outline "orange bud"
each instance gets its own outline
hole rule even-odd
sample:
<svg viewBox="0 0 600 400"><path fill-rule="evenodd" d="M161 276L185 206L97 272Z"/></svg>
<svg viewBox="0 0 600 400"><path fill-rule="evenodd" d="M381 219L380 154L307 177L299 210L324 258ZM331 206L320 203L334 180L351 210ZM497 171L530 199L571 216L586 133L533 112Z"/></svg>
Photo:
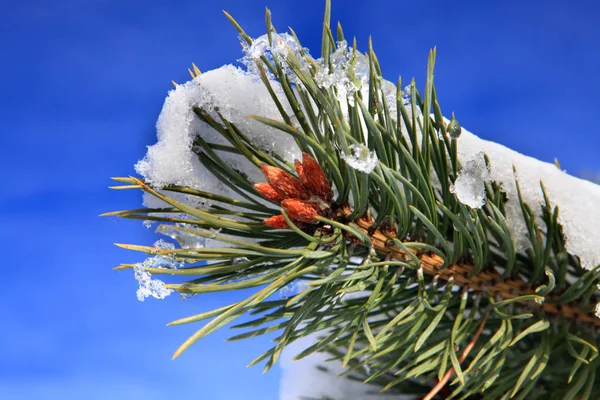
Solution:
<svg viewBox="0 0 600 400"><path fill-rule="evenodd" d="M303 153L303 160L302 162L304 173L308 181L308 186L311 192L325 201L328 202L333 198L333 193L331 189L331 186L323 170L316 160L307 153Z"/></svg>
<svg viewBox="0 0 600 400"><path fill-rule="evenodd" d="M253 185L255 190L263 197L268 200L277 203L279 203L282 199L279 194L272 186L265 182L260 182L262 183L257 183Z"/></svg>
<svg viewBox="0 0 600 400"><path fill-rule="evenodd" d="M263 221L262 223L272 228L277 229L290 229L288 225L283 216L284 215L276 215L278 216L273 216L264 220Z"/></svg>
<svg viewBox="0 0 600 400"><path fill-rule="evenodd" d="M264 164L260 167L268 182L279 195L281 199L295 198L308 199L310 195L297 178L279 168Z"/></svg>
<svg viewBox="0 0 600 400"><path fill-rule="evenodd" d="M302 164L299 160L295 160L294 162L295 166L299 179L302 184L303 185L308 187L308 181L304 171L304 168Z"/></svg>
<svg viewBox="0 0 600 400"><path fill-rule="evenodd" d="M281 204L288 215L292 220L296 221L312 223L316 223L315 218L321 214L319 207L313 203L308 202L297 199L286 199L281 202Z"/></svg>

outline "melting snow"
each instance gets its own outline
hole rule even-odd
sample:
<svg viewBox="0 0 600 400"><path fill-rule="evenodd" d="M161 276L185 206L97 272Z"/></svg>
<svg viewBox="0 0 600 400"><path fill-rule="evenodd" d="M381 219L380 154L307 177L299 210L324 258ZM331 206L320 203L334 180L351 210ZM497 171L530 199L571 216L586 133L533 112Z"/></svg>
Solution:
<svg viewBox="0 0 600 400"><path fill-rule="evenodd" d="M166 255L157 255L152 257L147 258L143 263L139 263L134 266L134 275L139 284L139 288L136 293L138 300L142 301L151 296L158 299L163 299L174 291L166 287L163 281L156 279L152 279L151 275L145 268L175 269L182 265L172 256ZM154 243L155 252L162 250L172 250L176 247L171 243L166 242L161 239Z"/></svg>
<svg viewBox="0 0 600 400"><path fill-rule="evenodd" d="M458 177L453 185L451 186L450 191L456 195L460 202L472 208L481 208L485 203L486 197L485 186L485 182L490 179L490 175L489 168L485 165L484 154L481 152L476 154L474 159L470 160L465 164L460 172Z"/></svg>
<svg viewBox="0 0 600 400"><path fill-rule="evenodd" d="M370 151L365 145L354 144L349 147L353 154L347 154L343 156L344 160L353 168L359 171L367 173L371 173L375 169L379 162L377 157L374 151Z"/></svg>

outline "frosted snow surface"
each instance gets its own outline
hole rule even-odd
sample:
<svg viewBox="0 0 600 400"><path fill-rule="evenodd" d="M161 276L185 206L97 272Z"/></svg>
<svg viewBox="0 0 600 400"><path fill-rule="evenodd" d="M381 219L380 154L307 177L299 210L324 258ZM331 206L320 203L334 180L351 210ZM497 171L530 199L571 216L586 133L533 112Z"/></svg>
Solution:
<svg viewBox="0 0 600 400"><path fill-rule="evenodd" d="M562 225L568 252L579 257L584 268L591 269L600 264L600 186L591 182L571 176L554 165L519 153L499 144L481 139L463 128L458 144L458 155L461 162L468 170L470 161L476 159L481 152L485 153L490 161L490 179L500 183L508 198L506 206L506 215L510 229L514 236L519 251L523 251L530 246L527 230L519 203L513 170L514 164L523 199L537 215L541 215L541 207L544 201L540 185L542 180L552 206L559 206L559 221ZM540 218L537 224L543 227L543 222Z"/></svg>
<svg viewBox="0 0 600 400"><path fill-rule="evenodd" d="M234 124L256 144L266 151L280 153L288 162L300 157L300 152L292 137L247 117L252 114L280 120L280 114L263 83L255 80L253 75L231 65L226 65L215 70L209 71L184 84L178 85L175 89L170 91L157 122L158 143L148 148L147 155L135 165L136 171L157 188L170 184L188 186L200 190L228 195L237 199L237 194L218 181L198 160L192 149L194 136L199 135L208 142L223 144L229 144L222 136L196 117L192 108L197 107L212 111L211 115L220 123L216 110ZM264 179L260 170L242 156L220 152L228 164L247 175L253 183ZM283 92L279 84L272 81L273 90L283 100Z"/></svg>

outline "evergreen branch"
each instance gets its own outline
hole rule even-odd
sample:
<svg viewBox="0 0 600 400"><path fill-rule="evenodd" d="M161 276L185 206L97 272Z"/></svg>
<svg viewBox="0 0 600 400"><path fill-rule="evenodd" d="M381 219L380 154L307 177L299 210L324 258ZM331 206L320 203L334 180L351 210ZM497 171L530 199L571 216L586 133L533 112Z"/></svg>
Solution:
<svg viewBox="0 0 600 400"><path fill-rule="evenodd" d="M488 318L488 313L483 318L478 329L470 343L464 349L459 360L459 363L462 363L467 357L477 341L483 330L486 322ZM451 368L437 384L431 390L422 400L432 400L444 387L447 383L454 372L455 371Z"/></svg>
<svg viewBox="0 0 600 400"><path fill-rule="evenodd" d="M505 281L500 274L490 271L484 271L474 275L475 266L471 264L457 264L447 265L444 259L438 255L427 252L418 253L412 251L409 255L395 243L392 236L383 234L378 228L373 232L374 225L365 219L360 219L355 222L364 234L369 234L371 243L376 250L384 255L391 255L392 259L403 261L416 255L419 259L418 264L424 273L446 281L452 280L458 285L469 289L473 291L485 293L506 300L515 300L521 304L534 305L546 313L554 315L561 315L565 318L594 326L600 327L600 319L590 315L589 311L580 309L577 302L563 304L561 299L575 291L570 289L577 286L573 285L562 296L554 295L550 297L544 297L536 294L536 289L522 279L516 278ZM582 280L582 282L594 281L600 274L600 266L586 274L591 277ZM406 241L403 245L409 245Z"/></svg>
<svg viewBox="0 0 600 400"><path fill-rule="evenodd" d="M214 107L192 106L192 115L223 138L225 144L198 135L193 141L199 164L231 194L219 194L179 185L153 186L150 181L134 178L114 178L123 185L114 189L139 189L167 203L171 207L119 211L102 215L161 222L157 232L190 237L198 243L214 239L220 246L170 248L118 245L151 256L140 264L123 264L116 269L134 268L135 273L170 274L192 280L168 284L163 289L192 294L262 287L240 302L171 322L172 326L212 319L179 347L174 358L200 339L247 313L257 317L234 327L251 329L232 337L233 341L280 331L273 347L254 359L250 365L265 361L265 371L274 364L288 344L318 332L321 336L295 358L304 358L315 352L328 352L347 369L344 375L397 393L415 393L431 399L437 394L466 399L475 395L504 399L548 395L556 399L596 398L600 387L594 380L600 361L597 336L600 320L593 316L593 305L600 299L596 286L600 277L600 266L585 272L576 256L567 251L557 205L552 205L541 182L542 207L528 205L517 182L517 201L531 247L524 250L516 241L507 218L506 199L501 182L486 182L482 208L467 207L450 188L465 171L458 158L460 125L454 116L445 122L433 79L436 49L430 51L423 97L412 80L406 92L384 80L371 40L366 56L342 42L336 43L330 25L330 4L327 0L320 60L312 59L306 49L294 49L292 41L274 50L282 41L266 9L266 37L270 53L258 52L252 62L280 119L252 115L251 119L292 138L303 155L301 160L291 160L253 142L252 136ZM246 173L228 164L228 157L238 157L261 169L267 182L252 182ZM270 300L272 295L298 279L306 283L307 289L286 300ZM256 42L226 13L248 47ZM164 264L186 262L194 265L168 270ZM342 41L345 33L338 24L336 36ZM196 67L191 76L202 80Z"/></svg>

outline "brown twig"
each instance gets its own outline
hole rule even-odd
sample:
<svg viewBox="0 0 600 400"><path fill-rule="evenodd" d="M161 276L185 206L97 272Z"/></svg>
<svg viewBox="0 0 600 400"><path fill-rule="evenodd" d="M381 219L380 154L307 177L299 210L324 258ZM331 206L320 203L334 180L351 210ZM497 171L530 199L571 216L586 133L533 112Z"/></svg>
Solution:
<svg viewBox="0 0 600 400"><path fill-rule="evenodd" d="M471 277L474 266L469 264L454 264L444 267L444 260L436 254L419 253L417 255L424 273L447 281L453 278L456 284L478 292L487 292L492 296L506 300L535 293L535 288L526 282L518 278L506 279L496 272L490 271L483 271ZM398 260L404 260L408 257L401 249L390 241L390 237L386 235L378 229L373 229L373 221L368 218L355 220L361 231L370 235L374 249L382 254L391 254L392 258ZM576 304L553 304L549 302L537 303L532 301L527 303L537 306L547 313L557 315L599 328L600 320L592 314L578 308Z"/></svg>
<svg viewBox="0 0 600 400"><path fill-rule="evenodd" d="M453 367L448 370L444 376L431 390L422 400L432 400L435 395L441 390L443 389L454 372L454 368ZM459 360L459 363L462 363L466 358L474 346L479 337L482 332L486 322L489 314L486 313L478 329L470 343L464 349Z"/></svg>

